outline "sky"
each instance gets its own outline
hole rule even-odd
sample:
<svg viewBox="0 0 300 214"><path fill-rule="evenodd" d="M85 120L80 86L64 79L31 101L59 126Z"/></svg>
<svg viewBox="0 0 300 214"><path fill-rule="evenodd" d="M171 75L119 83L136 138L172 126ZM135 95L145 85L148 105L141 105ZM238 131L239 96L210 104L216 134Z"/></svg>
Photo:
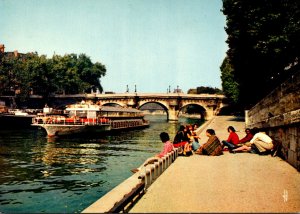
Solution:
<svg viewBox="0 0 300 214"><path fill-rule="evenodd" d="M166 93L169 87L172 91L178 86L185 94L190 89L205 86L221 88L220 67L228 48L226 43L227 35L224 29L226 22L225 17L220 10L222 6L222 0L0 0L0 44L4 44L7 52L17 50L21 53L36 52L40 55L46 55L50 58L55 54L63 55L72 53L79 54L83 53L90 57L93 63L99 62L105 65L107 70L106 76L101 78L101 84L105 92L111 92L122 93L126 91L128 84L129 92L134 92L136 84L137 92L152 93Z"/></svg>

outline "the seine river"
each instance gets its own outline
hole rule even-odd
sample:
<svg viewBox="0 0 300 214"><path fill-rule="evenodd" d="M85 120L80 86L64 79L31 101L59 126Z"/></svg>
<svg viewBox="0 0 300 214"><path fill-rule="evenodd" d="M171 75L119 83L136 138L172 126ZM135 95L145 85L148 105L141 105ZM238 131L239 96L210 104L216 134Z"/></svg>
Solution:
<svg viewBox="0 0 300 214"><path fill-rule="evenodd" d="M141 164L149 157L159 152L163 146L159 138L160 132L165 131L169 133L172 140L180 124L195 123L200 123L200 120L186 119L182 118L176 123L167 122L166 116L153 116L147 115L146 119L150 120L151 126L145 129L128 131L106 136L57 138L49 140L43 130L37 128L8 130L0 130L0 213L76 213L80 212L120 183L132 175L130 169L138 167Z"/></svg>

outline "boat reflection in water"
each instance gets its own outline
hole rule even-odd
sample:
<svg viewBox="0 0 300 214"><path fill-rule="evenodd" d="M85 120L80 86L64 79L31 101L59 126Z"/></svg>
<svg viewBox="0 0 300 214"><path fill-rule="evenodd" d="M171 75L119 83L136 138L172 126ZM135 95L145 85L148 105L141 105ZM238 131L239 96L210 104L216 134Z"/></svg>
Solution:
<svg viewBox="0 0 300 214"><path fill-rule="evenodd" d="M108 106L103 106L95 104L87 103L83 101L79 104L68 105L65 111L67 115L51 115L49 114L39 115L33 118L32 125L41 127L45 129L49 137L60 135L68 135L82 133L109 132L107 131L119 130L149 127L149 122L144 119L144 115L142 111L132 108L128 108ZM47 111L50 108L46 108Z"/></svg>
<svg viewBox="0 0 300 214"><path fill-rule="evenodd" d="M72 145L71 147L61 147L56 143L59 143L58 139L52 138L48 138L47 143L45 147L44 155L42 157L38 157L35 161L41 161L45 166L49 166L49 168L41 171L45 177L52 176L56 174L56 170L51 170L52 166L64 164L62 165L67 166L77 166L75 167L68 167L67 173L72 174L76 174L89 173L100 172L107 169L105 166L91 168L90 166L92 165L96 166L99 161L103 162L99 159L104 159L105 155L105 150L103 151L100 141L93 143L88 143ZM101 141L108 144L108 141L103 141Z"/></svg>

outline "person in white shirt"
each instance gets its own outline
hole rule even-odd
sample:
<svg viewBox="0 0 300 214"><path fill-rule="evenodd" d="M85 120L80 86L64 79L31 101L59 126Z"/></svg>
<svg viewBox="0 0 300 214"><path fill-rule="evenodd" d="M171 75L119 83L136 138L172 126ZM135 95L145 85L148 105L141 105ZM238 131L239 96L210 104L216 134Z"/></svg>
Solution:
<svg viewBox="0 0 300 214"><path fill-rule="evenodd" d="M248 146L244 145L236 149L232 150L234 152L245 151L249 151L249 152L253 150L253 145L256 147L260 155L261 154L265 154L272 150L273 148L272 138L269 137L266 133L261 131L261 132L256 133L250 141L251 146Z"/></svg>

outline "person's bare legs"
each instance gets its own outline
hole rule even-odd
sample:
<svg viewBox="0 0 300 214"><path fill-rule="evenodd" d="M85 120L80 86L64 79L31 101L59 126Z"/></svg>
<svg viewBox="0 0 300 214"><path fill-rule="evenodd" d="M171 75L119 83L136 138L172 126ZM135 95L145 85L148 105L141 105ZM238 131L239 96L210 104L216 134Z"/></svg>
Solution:
<svg viewBox="0 0 300 214"><path fill-rule="evenodd" d="M251 149L252 148L245 145L241 146L241 147L231 150L235 152L240 151L250 151Z"/></svg>
<svg viewBox="0 0 300 214"><path fill-rule="evenodd" d="M148 164L152 164L157 161L158 161L159 157L151 157L147 159L141 166L137 168L131 169L131 172L135 173L139 171L140 171L142 166L147 166Z"/></svg>

